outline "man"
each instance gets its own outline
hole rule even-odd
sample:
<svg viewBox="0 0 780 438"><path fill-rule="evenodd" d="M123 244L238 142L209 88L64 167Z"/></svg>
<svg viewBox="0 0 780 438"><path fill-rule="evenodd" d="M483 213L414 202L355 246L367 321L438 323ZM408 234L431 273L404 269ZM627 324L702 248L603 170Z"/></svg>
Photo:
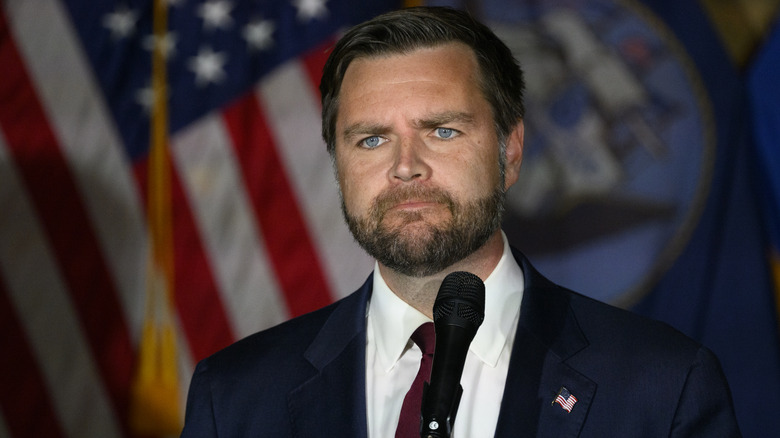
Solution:
<svg viewBox="0 0 780 438"><path fill-rule="evenodd" d="M454 437L660 437L739 437L728 388L716 359L707 349L666 326L608 306L555 285L538 274L520 252L511 250L500 228L505 192L518 179L523 147L522 73L508 48L485 27L466 14L447 9L415 8L385 14L350 30L337 44L325 67L322 81L323 135L333 159L345 218L356 240L378 263L363 288L337 303L249 337L201 362L194 373L188 401L184 437L395 437L404 398L420 366L421 349L410 338L420 325L431 320L433 303L443 278L452 271L468 271L484 279L486 291L485 319L469 349L461 382L464 391L453 430Z"/></svg>

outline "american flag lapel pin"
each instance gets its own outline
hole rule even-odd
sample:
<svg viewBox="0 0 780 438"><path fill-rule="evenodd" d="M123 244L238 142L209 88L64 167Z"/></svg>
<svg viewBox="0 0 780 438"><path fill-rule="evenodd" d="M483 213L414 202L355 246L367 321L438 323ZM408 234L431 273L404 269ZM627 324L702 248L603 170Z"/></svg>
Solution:
<svg viewBox="0 0 780 438"><path fill-rule="evenodd" d="M569 392L567 388L561 387L558 392L556 397L551 404L552 405L558 404L565 410L570 413L572 409L577 401L577 399L574 395Z"/></svg>

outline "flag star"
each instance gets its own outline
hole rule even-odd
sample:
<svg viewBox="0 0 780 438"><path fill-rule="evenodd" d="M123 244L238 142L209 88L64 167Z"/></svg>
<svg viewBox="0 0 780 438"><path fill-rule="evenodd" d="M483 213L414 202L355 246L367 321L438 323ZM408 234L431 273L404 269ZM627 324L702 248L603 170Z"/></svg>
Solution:
<svg viewBox="0 0 780 438"><path fill-rule="evenodd" d="M293 4L298 10L297 18L301 21L310 21L316 18L323 18L328 15L328 11L325 5L326 0L293 0Z"/></svg>
<svg viewBox="0 0 780 438"><path fill-rule="evenodd" d="M194 72L196 76L195 80L197 85L202 87L212 83L218 83L224 80L226 76L224 69L228 57L222 52L214 52L211 48L207 47L201 49L197 55L189 60L188 67Z"/></svg>
<svg viewBox="0 0 780 438"><path fill-rule="evenodd" d="M233 8L233 4L229 1L223 0L210 0L202 4L198 9L198 15L204 20L204 26L207 30L220 29L229 29L233 23L233 20L230 13Z"/></svg>
<svg viewBox="0 0 780 438"><path fill-rule="evenodd" d="M138 18L138 14L134 11L129 9L125 6L118 6L115 11L105 15L102 20L103 26L110 30L112 38L117 39L121 39L130 36L135 32L135 28Z"/></svg>
<svg viewBox="0 0 780 438"><path fill-rule="evenodd" d="M147 115L151 115L153 111L155 104L155 92L153 87L151 84L147 84L147 86L138 89L134 94L134 98L135 102L141 106ZM167 102L170 98L170 91L166 90L165 98Z"/></svg>
<svg viewBox="0 0 780 438"><path fill-rule="evenodd" d="M151 86L147 86L138 90L135 94L135 101L142 106L147 114L151 114L151 109L154 103L154 94L153 90Z"/></svg>
<svg viewBox="0 0 780 438"><path fill-rule="evenodd" d="M242 34L248 45L251 50L266 50L273 46L273 41L272 36L276 26L269 20L254 20L244 27Z"/></svg>
<svg viewBox="0 0 780 438"><path fill-rule="evenodd" d="M146 50L151 51L158 47L161 51L164 58L168 59L174 54L177 41L177 37L175 33L169 32L159 38L154 35L150 35L145 38L143 42L143 45Z"/></svg>

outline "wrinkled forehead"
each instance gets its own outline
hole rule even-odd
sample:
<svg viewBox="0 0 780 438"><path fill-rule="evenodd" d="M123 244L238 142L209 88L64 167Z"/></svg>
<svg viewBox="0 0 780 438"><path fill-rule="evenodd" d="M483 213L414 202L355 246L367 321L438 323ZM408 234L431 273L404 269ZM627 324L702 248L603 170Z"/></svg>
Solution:
<svg viewBox="0 0 780 438"><path fill-rule="evenodd" d="M451 44L424 48L408 52L360 58L355 60L346 71L342 85L339 113L342 114L356 106L364 106L368 104L404 106L407 102L399 98L404 97L418 101L418 92L430 99L432 104L437 100L451 101L453 97L460 96L464 98L481 100L476 59L468 47L460 44ZM381 102L371 102L371 100L381 96Z"/></svg>

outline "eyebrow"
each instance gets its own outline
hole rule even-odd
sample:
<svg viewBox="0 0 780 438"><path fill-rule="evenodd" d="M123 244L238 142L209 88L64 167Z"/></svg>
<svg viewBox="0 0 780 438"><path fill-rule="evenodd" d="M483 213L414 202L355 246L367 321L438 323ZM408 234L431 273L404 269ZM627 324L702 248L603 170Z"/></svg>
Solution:
<svg viewBox="0 0 780 438"><path fill-rule="evenodd" d="M465 112L455 111L446 111L444 112L432 114L423 118L414 120L412 125L419 129L431 129L453 123L471 124L475 123L475 118L473 114ZM348 139L354 136L363 135L382 135L391 131L391 127L387 125L376 123L368 123L358 122L346 127L342 132L342 139Z"/></svg>
<svg viewBox="0 0 780 438"><path fill-rule="evenodd" d="M427 118L419 119L414 121L414 126L418 128L429 129L453 123L470 124L475 123L475 118L473 114L459 111L444 111L446 112L436 113L426 117Z"/></svg>
<svg viewBox="0 0 780 438"><path fill-rule="evenodd" d="M342 138L347 139L360 135L381 135L390 132L390 127L386 125L357 122L345 128L342 133Z"/></svg>

